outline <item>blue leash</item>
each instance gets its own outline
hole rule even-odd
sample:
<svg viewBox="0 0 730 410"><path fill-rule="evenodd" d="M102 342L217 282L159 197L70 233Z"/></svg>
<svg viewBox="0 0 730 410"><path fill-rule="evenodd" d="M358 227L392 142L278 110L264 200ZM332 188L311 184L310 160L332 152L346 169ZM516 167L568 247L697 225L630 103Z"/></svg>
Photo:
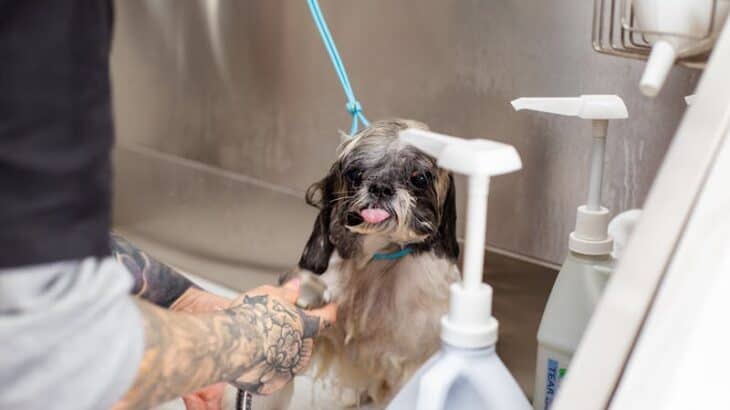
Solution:
<svg viewBox="0 0 730 410"><path fill-rule="evenodd" d="M329 55L335 70L340 80L348 101L346 105L347 111L352 115L353 119L350 136L355 135L359 128L359 120L366 127L371 125L362 112L362 107L355 97L345 69L318 3L317 0L308 0L308 4L315 23L319 31L326 49ZM237 393L236 405L236 409L241 410L251 410L252 402L252 396L250 392L239 389ZM385 254L378 253L373 256L373 260L393 260L398 259L412 252L411 248L407 247L399 251Z"/></svg>
<svg viewBox="0 0 730 410"><path fill-rule="evenodd" d="M342 85L348 101L346 105L347 111L352 115L353 119L350 136L354 135L358 130L359 126L358 121L362 121L363 127L371 125L362 112L362 106L356 99L350 83L343 63L341 59L320 8L317 0L308 0L308 4L313 18L322 38L323 42Z"/></svg>
<svg viewBox="0 0 730 410"><path fill-rule="evenodd" d="M347 100L346 108L353 118L350 134L351 137L356 133L359 127L358 120L365 126L371 125L362 112L362 106L356 99L350 83L343 63L340 57L335 44L322 13L317 0L308 0L308 4L313 18L337 74L344 90ZM405 249L390 253L377 253L373 256L372 260L396 260L413 252L412 248L406 247Z"/></svg>

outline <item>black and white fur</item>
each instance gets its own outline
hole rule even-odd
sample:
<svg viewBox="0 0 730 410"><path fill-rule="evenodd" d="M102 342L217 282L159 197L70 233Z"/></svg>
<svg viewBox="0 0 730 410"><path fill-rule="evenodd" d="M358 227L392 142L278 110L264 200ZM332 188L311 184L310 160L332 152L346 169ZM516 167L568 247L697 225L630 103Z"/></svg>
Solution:
<svg viewBox="0 0 730 410"><path fill-rule="evenodd" d="M360 398L381 405L385 405L410 377L439 347L440 318L448 309L448 286L460 278L456 263L460 251L456 238L456 210L453 178L448 172L437 167L435 159L397 139L399 131L410 127L427 128L422 123L406 120L377 121L340 146L337 159L325 177L307 191L307 202L321 209L297 267L321 275L339 306L337 325L321 336L315 345L321 370L329 372L340 388L354 390ZM414 250L411 254L395 260L373 260L373 254L396 251L407 246ZM368 223L363 216L366 209L387 210L389 217L382 222Z"/></svg>

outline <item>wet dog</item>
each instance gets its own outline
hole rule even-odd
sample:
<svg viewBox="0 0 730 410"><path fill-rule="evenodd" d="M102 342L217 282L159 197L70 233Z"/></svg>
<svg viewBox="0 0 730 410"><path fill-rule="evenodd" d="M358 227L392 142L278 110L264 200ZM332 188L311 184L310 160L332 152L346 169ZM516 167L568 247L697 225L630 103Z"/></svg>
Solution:
<svg viewBox="0 0 730 410"><path fill-rule="evenodd" d="M307 202L320 209L313 230L299 261L298 268L321 276L339 307L338 324L321 336L315 346L320 368L333 374L337 387L357 391L358 400L372 401L376 405L385 405L410 377L439 348L440 318L448 310L448 287L461 276L456 265L459 251L456 235L456 210L453 178L450 173L437 167L435 159L398 139L398 132L410 127L426 129L425 125L411 120L389 120L377 122L359 132L340 146L336 160L325 177L310 187L306 196Z"/></svg>

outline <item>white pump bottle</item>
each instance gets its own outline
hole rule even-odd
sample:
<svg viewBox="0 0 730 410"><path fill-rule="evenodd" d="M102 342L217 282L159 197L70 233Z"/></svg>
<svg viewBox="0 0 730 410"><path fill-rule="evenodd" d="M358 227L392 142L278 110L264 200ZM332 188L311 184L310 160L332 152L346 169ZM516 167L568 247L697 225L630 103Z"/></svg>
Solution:
<svg viewBox="0 0 730 410"><path fill-rule="evenodd" d="M611 255L614 241L608 233L610 211L601 205L601 194L605 147L609 119L626 119L629 113L620 97L613 95L584 95L576 98L520 98L511 102L517 111L524 109L577 117L592 120L593 142L588 199L586 204L578 207L576 225L569 238L569 253L552 288L538 331L538 347L533 405L535 410L548 410L580 341L613 268L614 261Z"/></svg>
<svg viewBox="0 0 730 410"><path fill-rule="evenodd" d="M467 230L466 235L463 283L454 283L450 289L450 311L441 319L443 347L410 380L388 406L388 410L441 410L450 409L469 410L473 409L516 410L525 410L530 408L529 402L510 373L496 354L495 347L497 341L498 323L491 314L492 288L482 281L488 190L490 177L515 171L521 169L521 160L513 146L483 139L467 140L416 129L407 129L400 133L401 140L414 146L436 158L440 167L459 173L468 175Z"/></svg>

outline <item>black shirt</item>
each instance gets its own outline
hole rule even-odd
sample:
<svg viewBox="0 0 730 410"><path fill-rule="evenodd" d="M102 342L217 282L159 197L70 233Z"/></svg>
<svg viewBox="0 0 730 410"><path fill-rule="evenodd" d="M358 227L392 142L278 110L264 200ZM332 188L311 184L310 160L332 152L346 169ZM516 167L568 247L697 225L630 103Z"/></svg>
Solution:
<svg viewBox="0 0 730 410"><path fill-rule="evenodd" d="M109 61L113 17L111 1L97 0L0 0L0 268L35 264L94 256L100 257L109 254L108 235L110 220L111 174L110 152L113 141L110 92Z"/></svg>

